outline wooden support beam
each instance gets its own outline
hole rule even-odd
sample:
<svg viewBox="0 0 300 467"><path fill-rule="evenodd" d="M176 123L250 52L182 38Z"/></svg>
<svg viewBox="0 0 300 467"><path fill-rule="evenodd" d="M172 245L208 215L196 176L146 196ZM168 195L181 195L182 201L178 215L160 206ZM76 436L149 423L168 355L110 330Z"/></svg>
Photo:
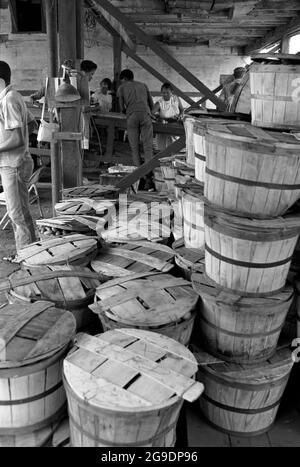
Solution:
<svg viewBox="0 0 300 467"><path fill-rule="evenodd" d="M261 49L266 47L282 39L284 35L295 33L300 31L300 14L291 21L285 25L277 27L267 34L262 38L254 42L249 44L245 49L245 54L250 55L257 52Z"/></svg>
<svg viewBox="0 0 300 467"><path fill-rule="evenodd" d="M127 31L136 36L136 38L145 44L170 66L176 70L179 74L210 100L221 110L225 109L224 103L217 98L215 94L191 73L178 61L159 45L160 44L151 38L141 29L118 9L113 6L108 0L87 0L99 5L109 13L113 17L119 21Z"/></svg>
<svg viewBox="0 0 300 467"><path fill-rule="evenodd" d="M75 0L76 2L76 56L77 60L81 60L80 61L84 59L84 13L83 0Z"/></svg>
<svg viewBox="0 0 300 467"><path fill-rule="evenodd" d="M76 37L76 10L74 0L58 0L58 21L59 43L59 55L60 65L67 59L71 59L75 65L76 59L76 40L74 40Z"/></svg>
<svg viewBox="0 0 300 467"><path fill-rule="evenodd" d="M155 155L154 155L152 159L142 165L133 172L123 178L116 186L120 192L121 192L130 187L130 186L153 170L158 165L161 158L170 156L177 153L186 146L186 141L185 136L181 136L181 137L162 151Z"/></svg>
<svg viewBox="0 0 300 467"><path fill-rule="evenodd" d="M134 52L124 44L122 48L124 53L129 56L150 73L163 83L167 81L170 82L170 80L169 80L155 69L147 62L141 58ZM175 93L188 103L193 106L195 103L188 95L183 92L172 83L171 83L174 89Z"/></svg>
<svg viewBox="0 0 300 467"><path fill-rule="evenodd" d="M102 17L110 26L111 31L112 35L121 36L124 42L131 48L135 50L136 46L131 39L128 34L122 23L118 21L118 19L113 16L96 1L94 0L85 0L86 5L90 8L96 19L100 18Z"/></svg>
<svg viewBox="0 0 300 467"><path fill-rule="evenodd" d="M71 59L75 65L77 56L76 38L77 32L76 9L76 3L72 0L58 0L58 16L59 38L59 49L60 63L67 59ZM60 145L61 150L63 177L63 186L66 188L81 185L82 179L82 164L80 143L77 141L62 141ZM73 132L78 133L80 130L81 120L80 116L81 112L81 102L74 103L62 104L60 110L61 132Z"/></svg>
<svg viewBox="0 0 300 467"><path fill-rule="evenodd" d="M122 40L121 36L113 36L113 72L115 89L116 91L118 87L120 82L120 79L119 79L122 68Z"/></svg>
<svg viewBox="0 0 300 467"><path fill-rule="evenodd" d="M44 8L46 19L47 42L48 48L48 76L53 77L57 76L59 67L58 52L58 41L57 18L57 0L44 0Z"/></svg>

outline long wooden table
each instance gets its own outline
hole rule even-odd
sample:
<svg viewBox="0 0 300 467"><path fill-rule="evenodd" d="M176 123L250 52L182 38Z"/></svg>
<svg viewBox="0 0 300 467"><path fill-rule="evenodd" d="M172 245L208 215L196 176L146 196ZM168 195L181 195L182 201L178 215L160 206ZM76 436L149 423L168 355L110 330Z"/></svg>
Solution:
<svg viewBox="0 0 300 467"><path fill-rule="evenodd" d="M115 134L116 130L126 130L126 116L123 114L114 112L104 113L93 111L91 115L95 122L96 126L103 127L107 129L107 136L106 151L103 158L107 161L111 160L113 155ZM168 134L174 136L184 136L185 134L183 123L181 122L161 124L163 123L153 123L153 129L154 133Z"/></svg>

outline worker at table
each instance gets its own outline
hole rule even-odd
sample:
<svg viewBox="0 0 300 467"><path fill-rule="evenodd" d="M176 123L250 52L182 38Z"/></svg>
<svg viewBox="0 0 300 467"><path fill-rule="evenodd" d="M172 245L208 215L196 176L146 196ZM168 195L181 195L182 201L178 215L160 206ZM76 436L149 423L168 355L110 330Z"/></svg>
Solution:
<svg viewBox="0 0 300 467"><path fill-rule="evenodd" d="M154 104L149 89L144 83L134 80L134 75L131 70L125 69L120 74L120 80L122 84L118 87L117 95L119 102L120 111L126 113L128 139L131 148L134 165L141 166L141 157L139 149L139 142L141 137L143 148L145 161L148 162L153 156L153 127L151 115ZM144 189L152 189L152 183L151 174L145 177L146 180Z"/></svg>
<svg viewBox="0 0 300 467"><path fill-rule="evenodd" d="M178 120L182 116L184 109L180 98L173 94L173 88L170 83L166 82L161 87L161 91L162 95L159 100L155 104L153 110L153 115L159 118L162 123L174 122ZM157 134L156 136L157 150L163 150L175 141L176 137L166 134Z"/></svg>
<svg viewBox="0 0 300 467"><path fill-rule="evenodd" d="M102 113L106 113L111 111L112 109L112 93L111 95L112 84L111 80L108 78L104 78L100 83L100 88L95 90L95 91L92 96L91 101L92 104L95 104L100 111Z"/></svg>

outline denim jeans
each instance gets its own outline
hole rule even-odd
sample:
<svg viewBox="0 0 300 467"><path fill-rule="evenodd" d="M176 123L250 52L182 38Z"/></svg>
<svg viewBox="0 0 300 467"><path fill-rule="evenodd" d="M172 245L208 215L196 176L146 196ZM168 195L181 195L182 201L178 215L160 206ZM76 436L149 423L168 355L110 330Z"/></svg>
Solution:
<svg viewBox="0 0 300 467"><path fill-rule="evenodd" d="M29 207L28 182L32 174L33 166L33 160L28 158L17 168L9 167L0 167L0 173L7 206L7 211L12 223L15 239L17 252L22 248L36 240L35 230Z"/></svg>
<svg viewBox="0 0 300 467"><path fill-rule="evenodd" d="M153 156L153 126L152 122L151 117L146 111L137 111L139 112L134 112L127 117L127 126L128 138L132 153L133 162L137 166L141 166L141 159L139 149L139 142L140 134L142 141L145 161L148 162Z"/></svg>

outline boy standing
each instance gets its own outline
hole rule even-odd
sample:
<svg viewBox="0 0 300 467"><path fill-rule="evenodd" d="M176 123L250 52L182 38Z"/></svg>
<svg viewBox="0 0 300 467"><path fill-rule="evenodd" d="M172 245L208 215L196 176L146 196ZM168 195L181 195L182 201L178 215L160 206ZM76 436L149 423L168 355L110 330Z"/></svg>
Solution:
<svg viewBox="0 0 300 467"><path fill-rule="evenodd" d="M14 90L10 84L11 78L11 71L9 66L6 62L0 61L0 173L7 206L7 211L12 223L15 238L17 254L20 249L36 240L34 226L29 207L28 184L33 168L33 162L28 149L29 142L28 135L28 123L33 119L28 112L21 94ZM16 255L4 259L14 262L18 262Z"/></svg>

